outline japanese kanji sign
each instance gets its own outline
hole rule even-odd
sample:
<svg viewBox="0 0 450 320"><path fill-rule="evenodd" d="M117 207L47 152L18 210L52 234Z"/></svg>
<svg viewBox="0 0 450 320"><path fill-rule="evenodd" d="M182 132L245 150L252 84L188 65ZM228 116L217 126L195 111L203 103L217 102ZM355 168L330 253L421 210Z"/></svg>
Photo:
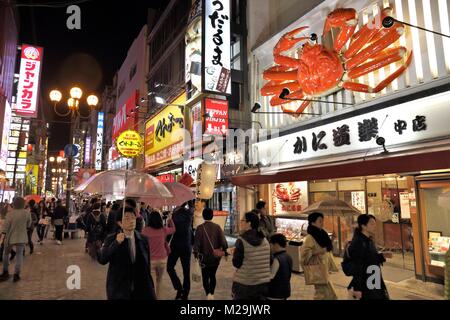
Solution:
<svg viewBox="0 0 450 320"><path fill-rule="evenodd" d="M185 125L183 109L178 106L186 102L186 94L182 94L169 105L164 108L152 118L146 122L145 128L145 166L148 167L170 161L181 156L184 150L184 141Z"/></svg>
<svg viewBox="0 0 450 320"><path fill-rule="evenodd" d="M138 132L131 130L127 130L122 132L116 140L116 148L120 155L127 158L132 158L138 156L142 151L144 144L142 139Z"/></svg>
<svg viewBox="0 0 450 320"><path fill-rule="evenodd" d="M17 102L15 108L15 113L20 116L34 118L37 116L37 100L39 89L41 62L42 60L43 48L29 45L23 43L22 47L20 69L17 97Z"/></svg>
<svg viewBox="0 0 450 320"><path fill-rule="evenodd" d="M204 59L203 74L203 91L207 91L222 94L231 94L231 58L230 60L231 50L230 39L231 35L230 30L231 26L230 5L230 0L204 0L203 21L204 29L203 38L204 36L203 46Z"/></svg>
<svg viewBox="0 0 450 320"><path fill-rule="evenodd" d="M209 114L205 119L205 134L226 134L228 129L228 100L222 100L206 98L205 101L205 114Z"/></svg>
<svg viewBox="0 0 450 320"><path fill-rule="evenodd" d="M102 165L103 145L103 138L104 118L104 113L99 111L98 116L97 135L96 139L95 152L95 168L96 170L100 170L102 169Z"/></svg>
<svg viewBox="0 0 450 320"><path fill-rule="evenodd" d="M326 124L303 130L299 128L297 132L253 144L254 151L257 155L258 161L269 160L271 164L284 163L329 156L347 154L349 159L380 154L384 148L377 142L377 138L383 138L388 152L398 147L404 148L419 143L439 139L443 139L450 136L450 113L448 109L448 102L450 98L450 93L444 93L366 113L348 117L334 122L330 121Z"/></svg>

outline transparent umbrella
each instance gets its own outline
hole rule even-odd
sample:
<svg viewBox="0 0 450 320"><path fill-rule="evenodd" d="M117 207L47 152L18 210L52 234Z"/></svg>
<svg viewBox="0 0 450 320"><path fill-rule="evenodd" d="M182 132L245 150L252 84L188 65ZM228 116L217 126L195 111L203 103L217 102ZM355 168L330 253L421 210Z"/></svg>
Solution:
<svg viewBox="0 0 450 320"><path fill-rule="evenodd" d="M165 187L169 190L172 196L168 198L166 197L162 198L162 197L142 196L139 200L151 204L151 206L155 208L159 208L165 206L179 206L186 202L195 198L195 196L193 192L190 188L183 184L176 182L167 182L169 183L164 183Z"/></svg>
<svg viewBox="0 0 450 320"><path fill-rule="evenodd" d="M107 170L94 175L73 190L80 193L89 194L110 195L118 197L127 197L134 198L147 197L156 199L159 198L169 198L173 196L166 186L154 177L146 173L139 172L132 170Z"/></svg>

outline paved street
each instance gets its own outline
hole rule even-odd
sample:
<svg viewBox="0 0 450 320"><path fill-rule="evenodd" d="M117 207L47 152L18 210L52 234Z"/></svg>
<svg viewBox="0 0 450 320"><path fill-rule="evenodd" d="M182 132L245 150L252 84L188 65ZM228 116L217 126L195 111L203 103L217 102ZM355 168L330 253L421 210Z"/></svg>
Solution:
<svg viewBox="0 0 450 320"><path fill-rule="evenodd" d="M36 245L34 254L30 256L27 248L22 273L22 281L15 283L11 281L0 283L0 299L41 300L52 300L75 299L98 300L106 299L105 285L107 266L103 266L92 260L84 251L84 239L76 239L72 240L65 240L63 246L57 246L53 241L49 240L42 246ZM437 300L442 299L443 293L443 287L432 283L426 283L413 279L409 279L397 283L386 281L392 299L403 299L408 300L412 299ZM233 272L230 258L228 261L223 261L218 271L218 283L215 295L216 299L228 300L230 297ZM312 286L305 286L303 276L295 274L292 280L292 299L299 300L312 299L314 292ZM81 270L81 290L69 290L66 285L66 280L70 275L65 272L70 265L78 265ZM341 273L330 276L334 283L340 299L346 299L346 289L349 279ZM162 299L173 299L176 293L171 286L170 280L166 273L164 279ZM190 299L201 300L205 299L201 284L193 282Z"/></svg>

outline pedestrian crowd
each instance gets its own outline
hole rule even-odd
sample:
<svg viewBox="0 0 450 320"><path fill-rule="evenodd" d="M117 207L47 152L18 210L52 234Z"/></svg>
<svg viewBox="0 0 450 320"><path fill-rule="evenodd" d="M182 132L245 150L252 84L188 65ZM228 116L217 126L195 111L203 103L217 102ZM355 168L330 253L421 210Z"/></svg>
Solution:
<svg viewBox="0 0 450 320"><path fill-rule="evenodd" d="M133 199L108 203L97 198L82 201L76 208L79 213L71 217L60 199L43 200L38 203L31 199L27 204L23 198L16 197L11 204L4 202L0 208L1 251L0 257L3 261L3 272L0 276L0 282L10 279L9 263L16 258L13 281L18 282L27 244L31 255L34 249L32 238L35 229L40 246L45 243L49 229L53 232L55 243L61 246L64 233L72 228L84 230L86 240L85 251L95 261L108 266L106 289L108 299L145 299L152 300L161 298L162 278L166 271L176 292L175 300L188 300L192 280L197 281L201 279L206 298L213 301L217 282L216 275L221 261L231 255L234 268L231 296L236 300L287 300L291 295L291 276L293 261L287 250L288 241L283 234L277 233L273 219L267 212L264 201L258 202L255 209L244 214L241 223L241 233L237 239L234 248L229 249L222 227L212 221L214 216L213 210L207 207L202 210L201 220L193 215L197 207L194 200L187 202L171 211L159 211ZM381 274L381 266L391 255L377 252L373 236L376 232L376 220L374 216L363 214L358 217L353 240L347 244L342 265L343 273L352 278L347 289L352 299L390 299ZM306 285L313 285L315 290L314 300L336 300L338 296L328 274L339 271L333 257L333 245L329 235L324 229L324 215L319 212L309 214L307 234L300 248L300 264L304 272ZM371 286L369 268L379 267L379 286ZM181 279L174 268L180 259L182 270Z"/></svg>

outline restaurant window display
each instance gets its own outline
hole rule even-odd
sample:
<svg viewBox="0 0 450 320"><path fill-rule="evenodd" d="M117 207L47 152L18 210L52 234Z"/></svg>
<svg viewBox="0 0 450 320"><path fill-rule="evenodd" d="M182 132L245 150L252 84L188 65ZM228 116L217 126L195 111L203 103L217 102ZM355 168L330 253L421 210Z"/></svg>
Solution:
<svg viewBox="0 0 450 320"><path fill-rule="evenodd" d="M219 211L227 212L228 214L225 222L224 231L226 235L233 235L238 233L239 214L236 209L237 199L237 194L235 186L218 186L215 190L212 199L209 200L208 207L214 210Z"/></svg>
<svg viewBox="0 0 450 320"><path fill-rule="evenodd" d="M309 190L310 204L321 201L336 199L342 200L356 208L362 214L366 213L374 215L377 220L377 233L374 237L379 250L386 250L392 252L394 257L389 263L398 267L409 270L414 270L414 255L411 212L416 212L413 178L393 175L388 177L381 176L373 177L358 177L347 179L313 181L309 182ZM324 228L332 234L334 254L342 256L346 245L353 237L358 214L345 216L327 215L324 221Z"/></svg>
<svg viewBox="0 0 450 320"><path fill-rule="evenodd" d="M423 231L424 240L423 250L426 274L427 277L435 277L443 279L445 264L445 255L449 248L450 244L450 180L444 180L442 181L429 181L419 182L419 193L421 212L421 220L424 226Z"/></svg>

